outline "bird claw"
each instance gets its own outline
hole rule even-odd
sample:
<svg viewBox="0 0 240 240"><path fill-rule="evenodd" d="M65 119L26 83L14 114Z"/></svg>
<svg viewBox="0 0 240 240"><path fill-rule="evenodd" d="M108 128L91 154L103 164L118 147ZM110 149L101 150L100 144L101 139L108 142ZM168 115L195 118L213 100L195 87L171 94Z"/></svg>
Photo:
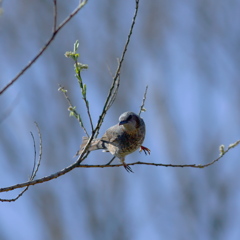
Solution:
<svg viewBox="0 0 240 240"><path fill-rule="evenodd" d="M147 155L148 153L150 156L151 150L149 148L142 146L141 145L139 152L145 151L143 152Z"/></svg>
<svg viewBox="0 0 240 240"><path fill-rule="evenodd" d="M131 172L134 173L130 166L125 163L123 163L123 165L127 172Z"/></svg>

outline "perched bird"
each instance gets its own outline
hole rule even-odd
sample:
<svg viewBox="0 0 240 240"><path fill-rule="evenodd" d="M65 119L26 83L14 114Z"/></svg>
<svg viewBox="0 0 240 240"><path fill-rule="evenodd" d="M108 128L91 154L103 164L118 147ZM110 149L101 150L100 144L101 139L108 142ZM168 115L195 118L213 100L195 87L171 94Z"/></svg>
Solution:
<svg viewBox="0 0 240 240"><path fill-rule="evenodd" d="M147 148L142 146L145 136L145 124L142 118L141 118L136 114L132 112L124 112L119 118L119 123L109 128L105 133L100 139L93 139L90 145L87 150L90 151L101 149L106 152L110 152L115 157L108 163L109 165L116 156L123 164L124 168L129 172L133 172L131 168L125 162L125 156L135 151L140 148L140 151L144 150L145 154L150 154L150 150ZM88 141L88 137L83 137L83 141L77 154L77 156L81 154Z"/></svg>

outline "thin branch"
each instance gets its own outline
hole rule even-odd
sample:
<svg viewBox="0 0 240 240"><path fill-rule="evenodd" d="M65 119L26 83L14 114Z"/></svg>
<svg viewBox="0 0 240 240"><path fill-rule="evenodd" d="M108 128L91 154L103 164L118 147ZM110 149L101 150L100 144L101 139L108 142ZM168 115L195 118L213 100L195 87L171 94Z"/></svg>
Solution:
<svg viewBox="0 0 240 240"><path fill-rule="evenodd" d="M115 83L114 89L113 89L111 97L109 100L109 102L107 106L106 107L106 111L108 111L114 102L116 98L118 91L118 90L120 83L121 79L120 77L120 73L117 80Z"/></svg>
<svg viewBox="0 0 240 240"><path fill-rule="evenodd" d="M206 164L169 164L155 163L143 162L137 161L139 162L130 163L127 165L145 165L156 166L167 167L188 168L198 168L202 169L210 166L217 162L231 149L239 145L240 141L240 140L232 144L230 144L227 150L223 152L221 152L220 156L214 160ZM77 167L90 168L97 168L114 167L119 167L124 165L122 164L117 164L111 165L108 164L104 165L81 165Z"/></svg>
<svg viewBox="0 0 240 240"><path fill-rule="evenodd" d="M9 199L2 199L1 197L0 201L3 202L13 202L20 198L29 188L29 186L26 186L28 187L24 187L26 188L18 194L17 197ZM33 140L34 148L34 163L31 175L30 180L32 180L31 178L34 174L36 163L36 146L34 137L32 132L30 132L31 136Z"/></svg>
<svg viewBox="0 0 240 240"><path fill-rule="evenodd" d="M11 85L18 80L20 76L24 74L36 61L45 51L52 42L60 30L76 15L86 4L88 0L83 0L85 1L80 1L80 2L77 8L56 28L55 29L52 34L50 38L43 47L36 55L21 71L1 90L0 91L0 95L8 89ZM54 7L55 9L55 6ZM53 28L54 30L54 27Z"/></svg>
<svg viewBox="0 0 240 240"><path fill-rule="evenodd" d="M34 171L33 174L32 174L30 179L33 180L35 178L40 166L42 157L42 138L40 130L38 125L36 121L35 123L36 127L37 127L39 139L40 143L39 141L39 154L38 158L37 165L35 163L35 167L36 166Z"/></svg>
<svg viewBox="0 0 240 240"><path fill-rule="evenodd" d="M132 22L127 39L127 40L124 46L123 52L118 65L115 75L107 97L101 114L99 118L98 122L95 128L92 132L91 136L88 141L83 150L81 155L79 156L77 162L79 166L82 161L86 158L82 158L86 152L87 152L88 155L89 153L87 150L90 145L92 140L98 136L100 128L102 124L106 114L109 109L114 101L119 87L120 81L120 73L122 65L131 38L136 20L137 14L138 14L139 4L139 0L136 0L135 11Z"/></svg>
<svg viewBox="0 0 240 240"><path fill-rule="evenodd" d="M127 50L133 31L136 20L138 14L139 4L139 0L136 0L135 3L135 11L132 22L127 39L126 43L125 43L121 58L120 58L118 66L114 78L113 76L113 81L111 86L107 97L101 114L98 121L97 125L93 133L94 135L96 132L95 138L99 134L99 130L102 124L106 114L109 109L114 101L119 87L120 81L120 74L122 66Z"/></svg>
<svg viewBox="0 0 240 240"><path fill-rule="evenodd" d="M36 145L34 136L32 132L30 132L33 142L34 148L34 162L32 170L31 175L29 179L31 180L34 174L36 167Z"/></svg>
<svg viewBox="0 0 240 240"><path fill-rule="evenodd" d="M140 106L139 117L141 114L141 112L145 112L146 110L144 107L146 99L148 87L147 85L146 87L143 98L142 105Z"/></svg>
<svg viewBox="0 0 240 240"><path fill-rule="evenodd" d="M130 163L127 165L149 165L153 166L170 167L175 167L182 168L186 167L191 168L198 168L202 169L210 166L217 162L230 150L240 144L240 140L239 140L234 143L229 145L227 149L228 150L224 150L224 146L222 144L220 147L220 156L214 160L206 164L167 164L155 163L143 162L137 161L139 162ZM108 165L81 165L77 167L93 168L97 168L112 167L119 167L124 165L122 164L118 164L112 165L106 164Z"/></svg>
<svg viewBox="0 0 240 240"><path fill-rule="evenodd" d="M36 180L30 181L23 183L14 185L9 187L1 188L0 187L0 192L4 192L11 191L18 188L21 188L41 183L49 181L55 178L57 178L69 172L75 168L79 167L82 168L99 168L114 167L118 167L123 166L123 164L107 165L109 164L101 165L79 165L79 159L83 158L85 159L86 158L88 153L84 157L85 151L86 150L84 150L79 158L76 162L71 165L60 171L45 177ZM153 166L172 167L178 167L185 168L183 167L197 168L201 168L199 169L205 168L211 165L212 165L218 161L231 149L235 147L240 144L240 140L238 140L238 141L232 144L230 144L227 150L224 150L222 146L220 146L220 156L216 159L209 163L203 165L189 164L180 164L176 165L172 164L167 164L155 163L143 162L137 161L139 162L130 163L127 165L149 165ZM87 149L87 147L84 148Z"/></svg>
<svg viewBox="0 0 240 240"><path fill-rule="evenodd" d="M73 106L71 101L67 94L67 90L63 87L60 85L59 84L59 89L57 89L63 93L65 98L67 101L69 106L68 110L70 111L70 117L72 113L77 119L80 125L83 129L86 135L89 137L89 135L84 125L81 117L76 110L74 106Z"/></svg>
<svg viewBox="0 0 240 240"><path fill-rule="evenodd" d="M87 88L86 84L83 84L82 78L81 76L82 64L78 63L77 58L75 60L75 68L77 72L77 76L76 76L78 80L78 82L82 91L83 100L84 100L86 106L87 112L89 119L92 131L94 130L92 119L90 112L89 103L86 97L86 88Z"/></svg>
<svg viewBox="0 0 240 240"><path fill-rule="evenodd" d="M77 164L75 163L71 165L60 171L45 177L38 179L30 181L24 183L18 184L8 187L4 188L0 188L0 192L5 192L20 188L27 187L25 186L30 186L45 182L46 182L59 177L67 173L77 167Z"/></svg>
<svg viewBox="0 0 240 240"><path fill-rule="evenodd" d="M133 31L137 16L139 7L139 0L136 0L135 3L136 3L135 6L135 11L132 22L129 33L127 39L122 55L122 57L120 59L119 65L117 70L116 73L115 77L117 80L118 75L120 75L120 71L122 66L122 64L124 60L125 55L127 51L128 46L130 42L130 41Z"/></svg>
<svg viewBox="0 0 240 240"><path fill-rule="evenodd" d="M32 132L30 132L33 140L34 148L34 163L31 175L29 179L29 181L32 181L35 177L37 173L41 162L42 156L42 139L41 135L40 130L37 123L35 121L35 124L37 128L40 141L39 146L39 156L37 165L36 163L36 146L34 137ZM10 199L0 199L1 202L12 202L17 200L18 199L29 189L30 185L27 185L25 189L18 194L17 197Z"/></svg>

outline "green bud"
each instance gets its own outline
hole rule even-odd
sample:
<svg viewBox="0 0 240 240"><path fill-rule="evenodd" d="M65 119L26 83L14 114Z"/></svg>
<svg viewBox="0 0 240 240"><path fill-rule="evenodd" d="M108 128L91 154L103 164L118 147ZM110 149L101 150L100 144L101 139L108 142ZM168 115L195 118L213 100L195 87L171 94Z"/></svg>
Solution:
<svg viewBox="0 0 240 240"><path fill-rule="evenodd" d="M220 145L219 149L220 153L220 157L221 156L225 153L224 146L225 145Z"/></svg>
<svg viewBox="0 0 240 240"><path fill-rule="evenodd" d="M74 53L76 53L78 49L79 45L79 41L77 39L76 42L74 44Z"/></svg>
<svg viewBox="0 0 240 240"><path fill-rule="evenodd" d="M67 52L63 55L65 55L65 57L70 58L72 56L72 52Z"/></svg>
<svg viewBox="0 0 240 240"><path fill-rule="evenodd" d="M83 97L86 98L86 94L87 88L86 84L83 84L82 93Z"/></svg>
<svg viewBox="0 0 240 240"><path fill-rule="evenodd" d="M67 91L67 90L63 88L65 87L59 87L58 90L59 91L66 93Z"/></svg>

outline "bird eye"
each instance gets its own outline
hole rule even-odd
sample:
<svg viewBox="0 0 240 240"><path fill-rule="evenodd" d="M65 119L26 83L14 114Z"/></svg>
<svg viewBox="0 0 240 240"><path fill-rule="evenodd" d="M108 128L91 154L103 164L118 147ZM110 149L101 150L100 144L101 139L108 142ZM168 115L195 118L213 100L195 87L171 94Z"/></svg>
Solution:
<svg viewBox="0 0 240 240"><path fill-rule="evenodd" d="M127 118L127 122L128 121L132 119L132 115L131 115Z"/></svg>

